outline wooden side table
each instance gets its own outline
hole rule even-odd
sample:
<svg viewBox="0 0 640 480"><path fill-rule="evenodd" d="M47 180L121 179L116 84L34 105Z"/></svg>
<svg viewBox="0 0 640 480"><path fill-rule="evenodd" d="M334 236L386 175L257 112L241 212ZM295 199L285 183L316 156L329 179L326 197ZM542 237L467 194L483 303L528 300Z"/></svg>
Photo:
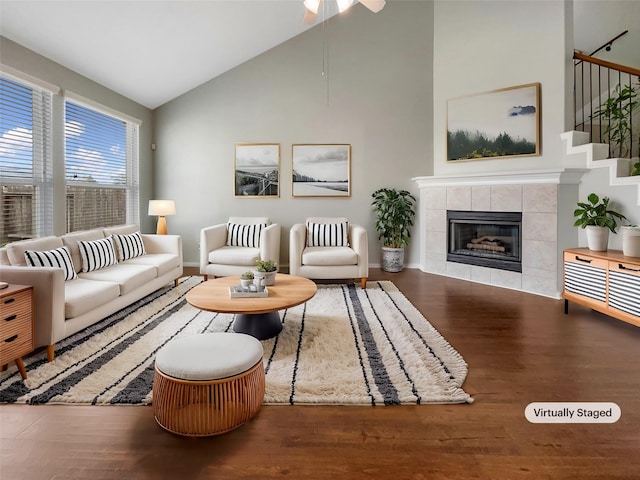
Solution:
<svg viewBox="0 0 640 480"><path fill-rule="evenodd" d="M9 285L7 288L0 290L0 365L5 366L11 361L15 362L24 380L27 376L22 357L34 350L33 331L33 287L22 285Z"/></svg>

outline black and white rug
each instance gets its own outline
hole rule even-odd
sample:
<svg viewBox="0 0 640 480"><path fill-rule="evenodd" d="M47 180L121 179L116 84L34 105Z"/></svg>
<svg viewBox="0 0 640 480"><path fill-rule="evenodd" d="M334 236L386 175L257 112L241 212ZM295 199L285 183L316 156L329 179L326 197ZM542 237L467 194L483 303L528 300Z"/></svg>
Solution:
<svg viewBox="0 0 640 480"><path fill-rule="evenodd" d="M280 312L284 330L275 338L263 341L266 378L265 404L364 405L381 405L473 402L472 398L461 388L467 373L467 366L463 359L390 281L370 282L365 290L353 284L319 285L317 294L305 304ZM202 281L201 277L184 277L177 287L167 287L58 344L54 362L48 364L45 351L25 358L28 380L23 381L14 365L0 375L0 401L4 403L104 405L109 404L149 405L151 401L155 352L177 336L232 330L234 315L200 311L186 302L185 294Z"/></svg>

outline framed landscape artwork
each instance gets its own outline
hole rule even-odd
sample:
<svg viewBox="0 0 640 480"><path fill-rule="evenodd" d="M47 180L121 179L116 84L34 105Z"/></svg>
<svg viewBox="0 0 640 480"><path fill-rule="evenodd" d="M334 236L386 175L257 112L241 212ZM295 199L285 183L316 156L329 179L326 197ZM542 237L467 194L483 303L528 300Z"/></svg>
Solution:
<svg viewBox="0 0 640 480"><path fill-rule="evenodd" d="M262 143L235 143L235 158L234 173L235 177L234 190L234 196L243 198L254 197L279 197L279 189L280 144Z"/></svg>
<svg viewBox="0 0 640 480"><path fill-rule="evenodd" d="M351 193L350 165L351 145L347 144L330 145L326 144L293 144L292 149L292 196L297 197L349 197Z"/></svg>
<svg viewBox="0 0 640 480"><path fill-rule="evenodd" d="M482 159L515 157L540 155L540 83L532 83L451 99L447 103L447 162L455 162Z"/></svg>

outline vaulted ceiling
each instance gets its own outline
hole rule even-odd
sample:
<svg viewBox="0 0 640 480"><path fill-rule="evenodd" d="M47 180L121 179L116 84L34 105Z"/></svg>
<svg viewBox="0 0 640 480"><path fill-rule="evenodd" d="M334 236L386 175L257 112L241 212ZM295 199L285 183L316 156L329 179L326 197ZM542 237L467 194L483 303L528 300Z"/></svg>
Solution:
<svg viewBox="0 0 640 480"><path fill-rule="evenodd" d="M305 9L301 0L189 0L177 1L155 0L51 0L45 1L23 0L0 0L0 34L141 104L153 109L269 49L313 27L302 23ZM601 51L598 57L640 68L640 2L620 0L574 0L575 24L575 48L589 53L622 31L629 29L630 33L616 41L611 52ZM336 14L335 2L325 1L324 19ZM389 1L386 8L393 8L393 1ZM359 4L351 8L364 8Z"/></svg>

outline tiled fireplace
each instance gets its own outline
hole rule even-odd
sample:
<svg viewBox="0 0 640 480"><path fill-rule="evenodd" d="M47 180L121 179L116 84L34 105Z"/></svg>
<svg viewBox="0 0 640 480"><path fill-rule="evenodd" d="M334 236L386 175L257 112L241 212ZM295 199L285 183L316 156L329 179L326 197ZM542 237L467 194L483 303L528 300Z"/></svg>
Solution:
<svg viewBox="0 0 640 480"><path fill-rule="evenodd" d="M421 267L426 272L558 298L562 289L562 249L578 245L578 230L573 225L573 211L578 199L578 185L584 171L576 169L558 171L539 171L480 175L419 177L413 178L420 188L419 229ZM452 245L452 233L451 212L466 212L480 226L474 230L471 226L461 227L467 238ZM495 264L486 261L487 257L503 257L508 247L511 257L517 257L517 265ZM507 226L489 230L489 223ZM462 250L486 250L483 255ZM477 257L471 261L465 261L460 255ZM500 218L502 213L510 213L506 217ZM514 224L518 225L516 234L513 230ZM477 246L480 242L484 242L484 247ZM520 238L510 239L514 235Z"/></svg>

